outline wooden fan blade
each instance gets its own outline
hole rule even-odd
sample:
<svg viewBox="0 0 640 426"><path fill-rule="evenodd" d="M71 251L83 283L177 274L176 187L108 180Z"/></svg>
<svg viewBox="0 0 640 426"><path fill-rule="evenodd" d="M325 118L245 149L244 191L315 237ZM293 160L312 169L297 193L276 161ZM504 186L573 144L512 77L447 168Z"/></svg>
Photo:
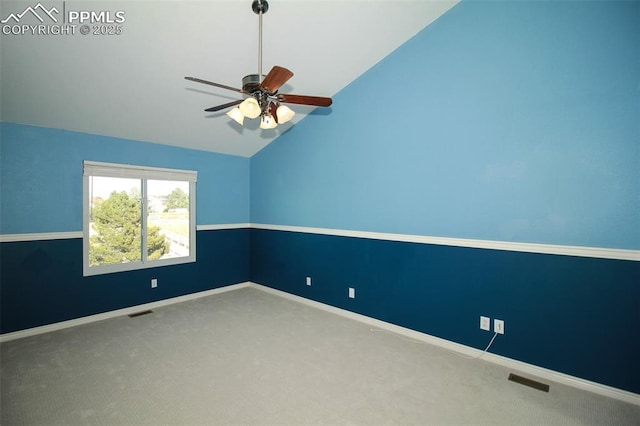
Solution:
<svg viewBox="0 0 640 426"><path fill-rule="evenodd" d="M278 125L277 107L278 106L274 103L270 103L269 106L269 113L273 118Z"/></svg>
<svg viewBox="0 0 640 426"><path fill-rule="evenodd" d="M241 99L224 104L208 108L203 111L212 112L213 112L225 109L239 104L243 102L243 100Z"/></svg>
<svg viewBox="0 0 640 426"><path fill-rule="evenodd" d="M228 86L221 84L208 81L193 77L185 77L185 79L196 82L204 84L206 84L225 89L235 91L241 93L245 93L243 90Z"/></svg>
<svg viewBox="0 0 640 426"><path fill-rule="evenodd" d="M278 101L285 103L298 104L323 107L329 107L332 103L332 98L322 97L301 95L287 94L278 94L277 97Z"/></svg>
<svg viewBox="0 0 640 426"><path fill-rule="evenodd" d="M279 66L274 66L261 83L260 88L270 94L274 93L287 81L294 75L290 70Z"/></svg>

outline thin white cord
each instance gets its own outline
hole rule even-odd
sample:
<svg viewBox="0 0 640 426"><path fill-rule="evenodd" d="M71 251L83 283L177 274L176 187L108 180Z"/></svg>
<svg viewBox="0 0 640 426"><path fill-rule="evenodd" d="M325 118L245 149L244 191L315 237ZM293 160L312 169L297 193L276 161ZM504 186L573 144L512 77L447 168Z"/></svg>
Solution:
<svg viewBox="0 0 640 426"><path fill-rule="evenodd" d="M491 340L487 346L482 352L482 353L474 357L467 356L453 351L449 351L454 353L456 353L455 354L468 359L478 359L487 353L487 352L491 346L498 334L499 333L495 332L494 335Z"/></svg>
<svg viewBox="0 0 640 426"><path fill-rule="evenodd" d="M492 344L496 338L499 333L495 332L494 335L487 346L479 355L475 356L468 356L452 350L445 348L444 349L458 356L468 359L478 359L487 353ZM427 344L427 342L415 339L402 336L394 332L387 330L370 328L370 332L384 332L395 335L403 339L414 343L423 344Z"/></svg>

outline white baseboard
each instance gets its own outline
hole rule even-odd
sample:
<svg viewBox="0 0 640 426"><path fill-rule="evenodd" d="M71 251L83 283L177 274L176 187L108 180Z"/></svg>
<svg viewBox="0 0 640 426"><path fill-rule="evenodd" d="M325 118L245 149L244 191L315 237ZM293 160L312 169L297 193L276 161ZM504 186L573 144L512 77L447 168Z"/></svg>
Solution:
<svg viewBox="0 0 640 426"><path fill-rule="evenodd" d="M450 350L471 357L479 356L484 351L406 328L312 300L254 283L250 283L251 287L297 302L361 322L380 329L396 333L400 335ZM640 406L640 395L544 368L488 352L483 355L481 359L511 369L540 378L587 391L597 394Z"/></svg>
<svg viewBox="0 0 640 426"><path fill-rule="evenodd" d="M0 335L0 343L31 336L59 330L117 317L131 314L146 310L155 309L160 307L222 293L247 287L251 285L249 282L245 282L232 285L190 294L148 303L97 314L70 320L3 334Z"/></svg>

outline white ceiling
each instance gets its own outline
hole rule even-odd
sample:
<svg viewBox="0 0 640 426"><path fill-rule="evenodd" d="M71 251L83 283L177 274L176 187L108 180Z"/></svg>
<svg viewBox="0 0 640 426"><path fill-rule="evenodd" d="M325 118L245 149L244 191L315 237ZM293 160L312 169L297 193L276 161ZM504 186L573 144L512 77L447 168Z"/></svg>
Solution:
<svg viewBox="0 0 640 426"><path fill-rule="evenodd" d="M222 112L208 113L203 109L241 98L239 93L187 81L184 76L192 76L240 88L242 76L258 73L258 16L252 12L250 0L165 1L41 1L49 9L54 6L68 18L69 11L125 11L121 35L80 35L78 26L74 35L2 35L0 39L1 120L7 122L22 123L250 157L311 111L310 107L292 105L297 114L291 122L272 130L259 130L257 120L245 120L245 127L237 125ZM269 0L269 10L263 17L263 74L274 65L284 66L294 72L294 76L278 92L331 97L453 6L459 1L385 0ZM1 20L35 6L39 0L12 2L0 2ZM24 15L19 24L39 24L32 15Z"/></svg>

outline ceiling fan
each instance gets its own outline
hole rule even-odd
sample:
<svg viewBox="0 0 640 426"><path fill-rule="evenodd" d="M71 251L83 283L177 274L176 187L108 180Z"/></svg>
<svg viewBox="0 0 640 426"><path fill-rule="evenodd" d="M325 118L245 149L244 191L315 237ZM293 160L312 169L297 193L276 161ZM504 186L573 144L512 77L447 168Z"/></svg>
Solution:
<svg viewBox="0 0 640 426"><path fill-rule="evenodd" d="M332 98L314 96L278 93L278 89L288 81L294 74L284 67L274 66L265 77L262 73L262 15L268 11L269 6L267 0L253 0L252 5L253 12L259 15L259 47L258 58L259 68L257 74L249 74L242 79L242 89L229 86L193 77L184 77L188 80L238 92L249 97L205 109L208 113L235 107L226 114L241 125L245 117L252 118L261 117L260 129L271 129L290 120L296 114L291 109L280 103L296 104L323 107L329 107L332 103Z"/></svg>

